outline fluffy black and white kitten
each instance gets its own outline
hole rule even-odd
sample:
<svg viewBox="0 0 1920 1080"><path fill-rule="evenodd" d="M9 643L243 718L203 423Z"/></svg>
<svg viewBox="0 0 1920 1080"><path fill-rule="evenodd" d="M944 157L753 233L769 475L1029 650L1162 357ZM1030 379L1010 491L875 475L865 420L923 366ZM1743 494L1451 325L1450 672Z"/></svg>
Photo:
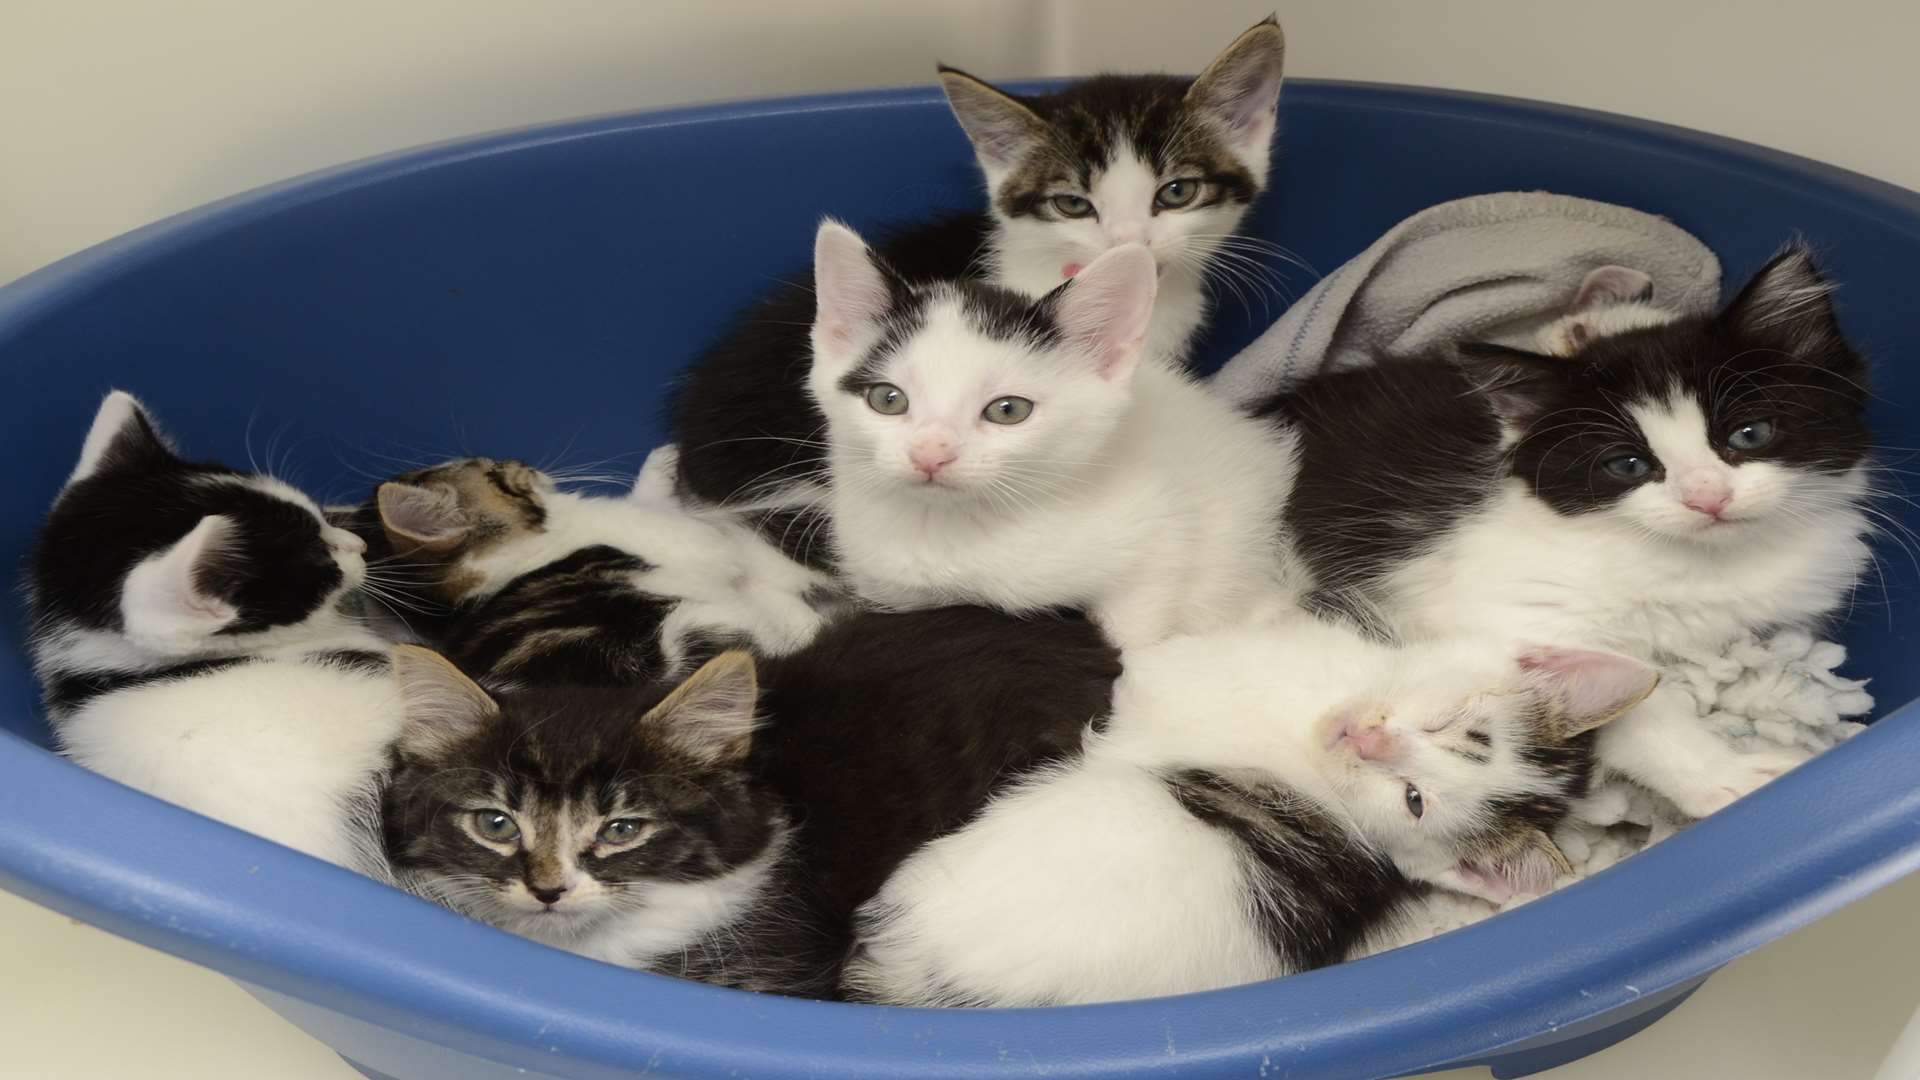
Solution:
<svg viewBox="0 0 1920 1080"><path fill-rule="evenodd" d="M1428 884L1497 901L1549 888L1566 863L1547 833L1587 788L1594 730L1653 689L1654 672L1629 658L1580 650L1531 649L1509 656L1473 643L1392 647L1304 617L1290 626L1186 637L1128 653L1107 728L1087 738L1084 754L1019 781L964 826L915 852L861 911L844 984L854 998L906 1005L1022 1006L1107 1001L1205 990L1284 975L1336 962Z"/></svg>
<svg viewBox="0 0 1920 1080"><path fill-rule="evenodd" d="M1265 404L1265 412L1287 418L1301 434L1301 471L1286 515L1295 543L1312 569L1322 602L1361 613L1403 638L1481 634L1500 642L1542 641L1623 651L1648 659L1716 655L1744 633L1817 624L1848 596L1868 558L1866 365L1843 337L1829 299L1831 288L1805 247L1778 254L1718 315L1618 319L1562 357L1476 347L1463 363L1389 364L1325 376ZM1696 722L1691 697L1669 686L1608 730L1600 742L1603 762L1673 800L1687 814L1703 817L1799 761L1792 754L1738 754Z"/></svg>
<svg viewBox="0 0 1920 1080"><path fill-rule="evenodd" d="M68 757L131 786L334 862L365 869L361 837L348 826L347 806L384 761L384 744L399 727L398 699L385 665L386 643L348 611L363 573L361 540L326 521L312 499L270 477L179 457L133 396L116 391L104 399L76 467L41 528L28 571L31 651L56 739Z"/></svg>
<svg viewBox="0 0 1920 1080"><path fill-rule="evenodd" d="M1045 95L1011 95L953 68L940 70L949 102L973 144L987 184L988 213L952 215L890 236L880 246L880 256L909 282L983 278L1031 297L1043 295L1114 246L1138 242L1153 252L1161 279L1146 348L1152 362L1178 367L1206 313L1205 275L1225 251L1242 242L1232 236L1267 180L1284 53L1281 29L1271 17L1242 34L1197 78L1101 75ZM808 367L807 327L813 316L812 281L804 278L763 300L691 368L674 399L672 429L681 453L680 490L704 502L778 508L805 505L823 464L822 419L802 394ZM813 534L781 528L794 539Z"/></svg>
<svg viewBox="0 0 1920 1080"><path fill-rule="evenodd" d="M765 656L790 651L807 642L822 620L815 602L826 594L824 578L790 560L726 514L690 512L648 489L620 498L561 491L549 476L519 462L470 457L414 471L381 485L354 520L375 558L372 585L418 634L496 690L509 685L642 684L687 669L730 645L750 646Z"/></svg>

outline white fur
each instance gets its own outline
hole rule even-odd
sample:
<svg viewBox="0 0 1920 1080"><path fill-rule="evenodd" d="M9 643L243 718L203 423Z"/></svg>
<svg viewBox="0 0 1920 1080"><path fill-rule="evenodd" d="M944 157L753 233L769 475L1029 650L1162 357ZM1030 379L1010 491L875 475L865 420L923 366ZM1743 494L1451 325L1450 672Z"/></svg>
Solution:
<svg viewBox="0 0 1920 1080"><path fill-rule="evenodd" d="M67 754L82 765L152 795L337 864L369 873L351 807L384 765L386 747L399 731L402 716L398 688L391 676L305 662L297 653L267 658L191 678L158 682L92 699L66 718L59 735Z"/></svg>
<svg viewBox="0 0 1920 1080"><path fill-rule="evenodd" d="M1243 415L1185 375L1160 364L1140 363L1109 373L1081 347L1041 349L984 337L951 298L933 302L923 329L892 356L877 377L904 390L910 402L905 415L882 415L837 384L881 332L876 324L839 343L818 335L810 389L829 422L831 485L826 497L842 572L857 594L887 607L912 608L971 602L1022 613L1062 605L1089 607L1118 642L1131 646L1244 620L1267 619L1291 606L1298 576L1280 543L1280 509L1295 470L1293 439ZM980 411L1006 394L1034 400L1032 417L1015 426L989 423ZM953 461L933 480L916 470L912 455L930 439L950 448Z"/></svg>
<svg viewBox="0 0 1920 1080"><path fill-rule="evenodd" d="M668 662L677 664L686 635L697 630L747 633L762 652L775 655L795 650L810 641L823 618L806 599L809 592L826 585L825 577L791 560L744 525L723 512L690 510L655 495L653 484L635 497L596 497L560 491L542 492L546 518L544 529L524 533L473 558L464 565L482 578L470 595L477 600L498 591L520 574L560 559L584 547L604 544L640 556L653 566L632 576L636 588L681 600L662 625L662 647Z"/></svg>
<svg viewBox="0 0 1920 1080"><path fill-rule="evenodd" d="M1158 777L1174 769L1260 770L1333 815L1414 878L1452 887L1459 884L1453 840L1483 821L1488 797L1550 788L1514 749L1524 696L1545 686L1506 657L1483 648L1444 646L1392 649L1304 617L1286 627L1181 638L1128 654L1107 731L1088 735L1083 759L1030 777L991 804L967 826L920 849L901 866L868 906L846 983L866 996L891 1003L1012 1005L1103 1001L1196 991L1288 973L1253 917L1255 903L1235 843L1181 808ZM1470 725L1498 730L1491 764L1472 765L1440 746ZM1356 725L1377 726L1398 744L1391 761L1362 761L1345 734ZM1416 820L1405 804L1410 779L1426 794L1427 812Z"/></svg>
<svg viewBox="0 0 1920 1080"><path fill-rule="evenodd" d="M1570 313L1551 323L1539 332L1538 343L1542 351L1553 356L1570 357L1594 340L1637 330L1665 325L1679 319L1678 314L1644 301L1627 301Z"/></svg>

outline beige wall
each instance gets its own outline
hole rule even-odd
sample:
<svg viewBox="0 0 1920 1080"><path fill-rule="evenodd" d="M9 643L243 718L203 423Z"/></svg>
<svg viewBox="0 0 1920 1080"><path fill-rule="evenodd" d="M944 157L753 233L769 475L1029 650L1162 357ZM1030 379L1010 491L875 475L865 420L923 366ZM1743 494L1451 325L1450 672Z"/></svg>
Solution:
<svg viewBox="0 0 1920 1080"><path fill-rule="evenodd" d="M1273 8L1273 0L1192 0L1179 4L1084 0L804 0L694 3L640 0L527 4L348 0L0 0L0 281L169 213L321 166L442 138L541 121L674 102L925 81L935 55L993 76L1113 69L1195 70L1236 32ZM1589 105L1722 132L1812 155L1920 189L1920 145L1906 124L1920 98L1920 3L1909 0L1725 4L1615 0L1591 5L1527 0L1323 0L1284 7L1292 73L1455 86Z"/></svg>

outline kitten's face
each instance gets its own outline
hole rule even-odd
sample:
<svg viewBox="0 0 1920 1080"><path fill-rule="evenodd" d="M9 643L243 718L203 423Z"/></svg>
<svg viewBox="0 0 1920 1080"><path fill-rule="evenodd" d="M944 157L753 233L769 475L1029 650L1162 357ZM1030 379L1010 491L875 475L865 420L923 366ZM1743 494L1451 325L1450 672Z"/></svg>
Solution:
<svg viewBox="0 0 1920 1080"><path fill-rule="evenodd" d="M1803 249L1779 256L1718 316L1685 319L1596 337L1566 359L1513 355L1491 359L1495 400L1516 431L1512 471L1550 506L1562 514L1601 514L1651 536L1712 545L1764 540L1858 498L1857 470L1871 443L1863 418L1865 365L1843 339L1828 300L1829 288Z"/></svg>
<svg viewBox="0 0 1920 1080"><path fill-rule="evenodd" d="M1516 892L1545 891L1564 862L1545 835L1585 791L1593 765L1591 731L1649 694L1657 680L1649 667L1621 656L1565 650L1531 650L1517 663L1492 656L1482 647L1451 645L1401 648L1374 689L1331 710L1322 720L1330 778L1356 825L1412 877L1501 902Z"/></svg>
<svg viewBox="0 0 1920 1080"><path fill-rule="evenodd" d="M822 230L815 263L819 308L810 389L829 420L836 483L862 493L1013 508L1070 492L1079 473L1098 466L1131 407L1131 381L1156 288L1151 259L1136 245L1095 260L1080 276L1036 303L987 285L961 282L914 289L891 277L853 233L829 222Z"/></svg>
<svg viewBox="0 0 1920 1080"><path fill-rule="evenodd" d="M339 603L362 582L365 546L356 536L329 523L312 499L281 481L212 464L187 462L172 451L137 400L117 390L104 401L86 441L80 462L43 526L32 575L35 603L45 626L69 623L86 630L121 634L142 648L164 654L187 654L215 646L240 648L341 619Z"/></svg>
<svg viewBox="0 0 1920 1080"><path fill-rule="evenodd" d="M1038 292L1079 271L1107 250L1123 244L1142 243L1152 252L1161 271L1196 274L1203 270L1266 184L1284 50L1280 29L1271 19L1242 34L1196 81L1162 76L1095 76L1055 93L1031 97L1007 94L958 70L942 69L942 79L956 116L974 144L1001 230L1001 273L1017 287Z"/></svg>
<svg viewBox="0 0 1920 1080"><path fill-rule="evenodd" d="M551 477L519 461L467 457L407 473L381 485L374 498L355 513L355 529L366 541L377 565L375 586L386 592L399 591L398 601L421 598L447 608L470 596L484 578L471 567L472 561L545 529L549 502L557 488Z"/></svg>
<svg viewBox="0 0 1920 1080"><path fill-rule="evenodd" d="M756 692L751 661L743 653L724 653L663 698L663 690L549 688L492 699L431 652L402 646L395 664L408 706L408 722L385 801L388 847L397 869L448 906L503 929L562 945L614 917L675 919L687 892L722 881L766 854L785 827L777 802L750 779L743 766L752 735Z"/></svg>

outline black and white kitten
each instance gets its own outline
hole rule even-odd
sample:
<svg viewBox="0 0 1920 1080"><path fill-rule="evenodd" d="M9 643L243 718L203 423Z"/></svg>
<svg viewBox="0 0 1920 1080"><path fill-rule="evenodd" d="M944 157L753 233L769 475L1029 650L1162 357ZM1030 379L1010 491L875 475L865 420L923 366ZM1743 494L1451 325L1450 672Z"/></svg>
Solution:
<svg viewBox="0 0 1920 1080"><path fill-rule="evenodd" d="M66 754L83 765L152 794L329 860L365 870L362 840L348 825L347 805L384 761L384 744L397 729L400 711L385 659L387 644L348 611L364 572L359 538L326 522L312 499L270 477L179 457L134 398L117 390L104 399L75 468L40 530L28 573L31 651L56 739Z"/></svg>
<svg viewBox="0 0 1920 1080"><path fill-rule="evenodd" d="M844 981L851 997L904 1005L1024 1006L1108 1001L1207 990L1334 964L1428 885L1499 901L1548 889L1567 864L1547 833L1587 788L1594 730L1653 689L1654 672L1629 658L1579 650L1535 649L1508 656L1472 642L1395 647L1304 617L1290 626L1186 637L1128 653L1107 729L1087 737L1084 755L1020 781L960 829L913 853L862 911Z"/></svg>
<svg viewBox="0 0 1920 1080"><path fill-rule="evenodd" d="M1262 406L1299 430L1302 462L1286 518L1325 603L1355 611L1406 638L1475 634L1503 642L1540 641L1628 652L1648 660L1718 654L1744 633L1814 625L1842 604L1868 560L1866 365L1840 333L1825 280L1805 247L1778 254L1718 315L1633 314L1556 357L1478 346L1460 367L1441 362L1388 364L1321 377ZM1696 707L1682 688L1668 687L1607 730L1600 747L1602 762L1665 795L1691 816L1705 816L1799 761L1787 753L1740 754L1693 720Z"/></svg>
<svg viewBox="0 0 1920 1080"><path fill-rule="evenodd" d="M420 635L488 685L641 684L685 670L729 645L749 646L766 656L794 650L810 639L823 618L815 602L825 595L825 578L795 563L725 514L691 512L647 489L628 496L595 496L560 490L549 476L519 462L470 457L411 472L381 485L354 520L374 555L376 588Z"/></svg>
<svg viewBox="0 0 1920 1080"><path fill-rule="evenodd" d="M1284 38L1271 17L1240 35L1199 77L1101 75L1044 95L1011 95L956 69L941 68L941 78L953 111L972 142L985 177L989 208L985 214L955 214L890 236L879 246L879 255L910 283L979 277L1037 299L1111 248L1136 242L1153 253L1161 278L1146 349L1151 362L1178 367L1207 311L1206 274L1229 246L1247 208L1266 186L1283 65ZM804 397L813 282L801 278L764 300L691 367L674 400L672 429L681 455L680 490L702 502L762 507L803 506L823 464L822 418Z"/></svg>

